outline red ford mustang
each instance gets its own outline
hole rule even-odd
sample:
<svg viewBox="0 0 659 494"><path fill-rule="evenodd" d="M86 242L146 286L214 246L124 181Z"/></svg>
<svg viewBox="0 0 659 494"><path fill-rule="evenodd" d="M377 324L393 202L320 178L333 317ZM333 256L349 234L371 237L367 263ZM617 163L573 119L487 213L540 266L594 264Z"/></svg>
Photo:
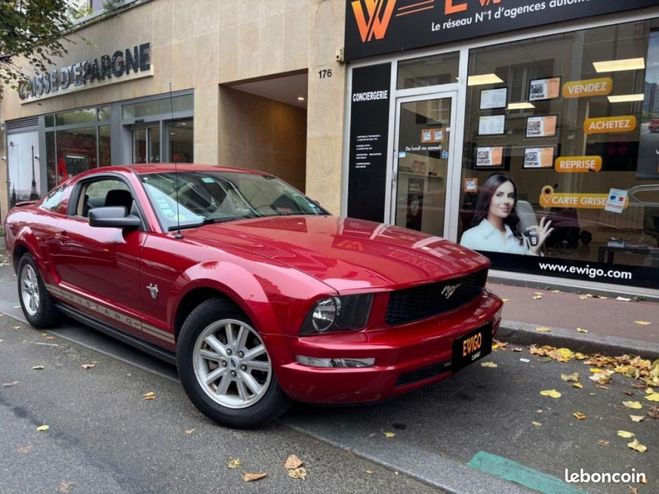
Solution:
<svg viewBox="0 0 659 494"><path fill-rule="evenodd" d="M501 320L501 300L484 289L489 263L486 258L441 238L388 225L332 216L297 190L270 174L233 168L191 165L103 167L77 175L50 192L42 201L17 204L6 217L6 242L17 272L20 302L27 321L39 329L56 325L63 313L178 365L181 382L192 402L205 414L219 423L235 427L252 427L277 418L285 410L290 399L313 403L351 403L381 400L442 379L491 351L491 342Z"/></svg>

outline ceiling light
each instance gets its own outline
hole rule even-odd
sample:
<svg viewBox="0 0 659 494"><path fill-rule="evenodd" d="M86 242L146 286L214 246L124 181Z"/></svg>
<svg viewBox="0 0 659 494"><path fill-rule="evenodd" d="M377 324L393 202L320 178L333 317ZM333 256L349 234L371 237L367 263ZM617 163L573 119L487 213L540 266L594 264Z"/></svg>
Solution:
<svg viewBox="0 0 659 494"><path fill-rule="evenodd" d="M304 101L305 99L304 97L300 96L298 96L297 99L299 101Z"/></svg>
<svg viewBox="0 0 659 494"><path fill-rule="evenodd" d="M509 103L507 107L508 110L515 110L530 109L534 109L535 107L532 103L526 102L518 102L514 103Z"/></svg>
<svg viewBox="0 0 659 494"><path fill-rule="evenodd" d="M645 63L643 58L635 58L631 59L613 60L594 62L592 63L597 73L606 72L610 72L632 70L639 70L645 68Z"/></svg>
<svg viewBox="0 0 659 494"><path fill-rule="evenodd" d="M502 83L503 80L493 73L488 74L484 74L471 76L468 77L468 86L472 86L489 84L493 84Z"/></svg>
<svg viewBox="0 0 659 494"><path fill-rule="evenodd" d="M608 101L611 103L634 102L637 101L644 101L644 94L640 93L638 94L614 95L608 96Z"/></svg>

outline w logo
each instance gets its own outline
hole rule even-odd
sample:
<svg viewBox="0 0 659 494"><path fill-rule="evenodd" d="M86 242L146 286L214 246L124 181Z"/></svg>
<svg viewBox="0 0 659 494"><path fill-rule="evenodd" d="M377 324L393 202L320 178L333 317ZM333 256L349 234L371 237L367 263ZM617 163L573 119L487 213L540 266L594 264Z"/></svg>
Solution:
<svg viewBox="0 0 659 494"><path fill-rule="evenodd" d="M365 42L375 39L383 39L386 33L396 2L396 0L356 0L351 3L362 41ZM364 12L363 4L366 8L366 12Z"/></svg>

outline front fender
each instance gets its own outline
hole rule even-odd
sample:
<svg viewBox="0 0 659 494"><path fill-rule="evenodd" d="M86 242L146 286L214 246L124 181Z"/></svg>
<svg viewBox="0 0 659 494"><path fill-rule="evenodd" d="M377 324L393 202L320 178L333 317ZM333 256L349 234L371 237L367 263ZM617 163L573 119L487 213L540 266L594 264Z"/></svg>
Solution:
<svg viewBox="0 0 659 494"><path fill-rule="evenodd" d="M188 294L199 289L211 289L221 293L235 303L246 315L261 334L297 334L305 316L316 298L322 295L335 294L334 290L316 279L289 267L256 263L248 267L240 263L222 262L206 262L193 265L180 274L173 285L167 308L167 319L175 322L178 309Z"/></svg>

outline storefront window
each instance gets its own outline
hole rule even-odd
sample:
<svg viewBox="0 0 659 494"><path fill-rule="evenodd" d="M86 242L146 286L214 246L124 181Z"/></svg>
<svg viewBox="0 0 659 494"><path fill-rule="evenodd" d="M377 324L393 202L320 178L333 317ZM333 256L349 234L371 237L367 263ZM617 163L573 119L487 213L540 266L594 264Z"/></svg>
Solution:
<svg viewBox="0 0 659 494"><path fill-rule="evenodd" d="M111 117L111 107L109 106L106 106L98 108L98 121L102 122L106 121L109 121Z"/></svg>
<svg viewBox="0 0 659 494"><path fill-rule="evenodd" d="M57 174L59 183L73 175L97 166L97 162L96 155L97 151L96 132L96 127L87 127L73 130L57 131L56 135L57 151Z"/></svg>
<svg viewBox="0 0 659 494"><path fill-rule="evenodd" d="M169 152L168 161L182 163L193 163L193 119L186 119L184 120L172 121L167 123L167 133L169 140Z"/></svg>
<svg viewBox="0 0 659 494"><path fill-rule="evenodd" d="M419 87L453 83L457 82L459 66L459 53L444 54L402 61L398 63L397 89L405 89Z"/></svg>
<svg viewBox="0 0 659 494"><path fill-rule="evenodd" d="M85 108L57 114L55 120L57 125L64 125L86 123L91 123L95 122L97 117L95 108Z"/></svg>
<svg viewBox="0 0 659 494"><path fill-rule="evenodd" d="M109 125L99 126L99 166L106 166L111 165L111 129Z"/></svg>
<svg viewBox="0 0 659 494"><path fill-rule="evenodd" d="M170 115L179 112L187 112L193 110L193 94L176 96L171 98L167 97L155 100L132 104L123 106L123 119L128 120L149 117L159 115Z"/></svg>
<svg viewBox="0 0 659 494"><path fill-rule="evenodd" d="M493 260L495 268L525 269L551 277L566 271L573 275L583 269L584 278L598 281L636 283L641 278L653 279L659 266L659 53L659 19L561 34L475 49L470 52L459 236L463 244L486 252ZM571 261L552 265L551 272L543 272L538 259L543 256ZM627 271L609 270L611 264L643 267ZM536 258L535 263L508 254L527 254Z"/></svg>
<svg viewBox="0 0 659 494"><path fill-rule="evenodd" d="M50 190L57 185L56 161L55 140L55 132L46 132L46 142L47 176L47 189Z"/></svg>

